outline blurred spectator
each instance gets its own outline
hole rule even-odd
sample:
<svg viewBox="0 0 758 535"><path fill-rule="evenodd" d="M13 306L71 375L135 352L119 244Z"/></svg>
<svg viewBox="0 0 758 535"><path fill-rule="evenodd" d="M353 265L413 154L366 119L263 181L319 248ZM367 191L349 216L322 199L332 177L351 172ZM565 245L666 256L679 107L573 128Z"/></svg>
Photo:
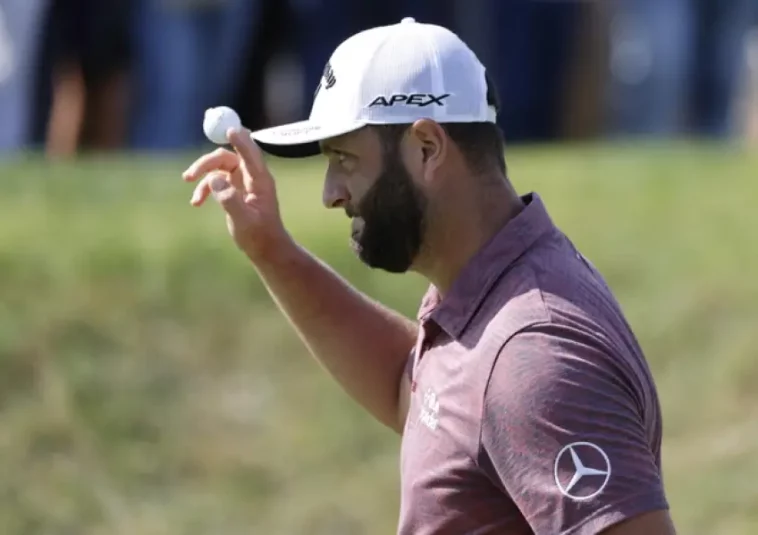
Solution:
<svg viewBox="0 0 758 535"><path fill-rule="evenodd" d="M125 142L128 116L128 75L130 58L129 25L130 0L52 0L45 14L35 108L35 142L42 142L49 156L67 156L76 154L80 149L109 150L121 148Z"/></svg>
<svg viewBox="0 0 758 535"><path fill-rule="evenodd" d="M352 34L364 28L360 15L364 7L361 2L345 2L341 0L290 0L291 12L294 24L293 28L298 54L303 71L303 104L300 114L300 119L305 119L309 115L314 91L322 75L325 65L336 46ZM365 7L371 7L371 3L365 3ZM375 19L366 13L367 18Z"/></svg>
<svg viewBox="0 0 758 535"><path fill-rule="evenodd" d="M607 5L603 2L581 2L577 25L571 45L570 59L567 66L568 74L562 88L560 121L558 138L569 140L596 138L604 133L604 125L603 121L605 109L603 99L607 75L608 56Z"/></svg>
<svg viewBox="0 0 758 535"><path fill-rule="evenodd" d="M757 19L753 28L750 32L746 41L747 54L747 75L745 78L741 97L741 104L738 108L737 115L741 120L741 125L746 139L751 146L758 147L758 21ZM756 18L758 19L758 9L756 9Z"/></svg>
<svg viewBox="0 0 758 535"><path fill-rule="evenodd" d="M488 68L500 93L502 108L498 121L504 131L506 140L511 143L555 140L561 132L562 113L568 86L570 67L578 41L581 18L585 2L575 0L551 1L519 0L454 0L454 18L459 27L458 32L477 54Z"/></svg>
<svg viewBox="0 0 758 535"><path fill-rule="evenodd" d="M719 138L734 134L733 109L744 66L744 38L754 19L756 0L614 0L612 4L610 74L610 128L613 133L650 136L670 136L690 132L696 135Z"/></svg>
<svg viewBox="0 0 758 535"><path fill-rule="evenodd" d="M451 0L384 0L380 2L347 2L343 0L290 0L297 46L303 69L303 101L305 105L299 114L302 119L307 118L315 89L321 77L326 63L330 55L339 44L351 35L370 27L398 23L403 17L413 17L419 21L453 27L454 23L450 16Z"/></svg>
<svg viewBox="0 0 758 535"><path fill-rule="evenodd" d="M159 150L172 150L189 148L206 142L201 127L204 111L209 107L231 102L243 78L250 51L249 43L255 40L263 0L134 0L135 14L133 31L135 47L135 98L131 144L136 149Z"/></svg>
<svg viewBox="0 0 758 535"><path fill-rule="evenodd" d="M420 21L448 26L465 40L488 68L500 94L502 105L499 122L510 142L546 140L557 138L560 132L570 63L578 35L582 1L572 0L549 2L530 0L393 0L376 3L345 2L340 0L291 0L296 23L296 33L304 69L304 102L309 104L328 57L332 50L349 35L371 26L396 23L408 15ZM307 106L300 115L304 119L309 110Z"/></svg>
<svg viewBox="0 0 758 535"><path fill-rule="evenodd" d="M38 48L42 19L48 0L1 0L0 5L0 118L0 153L14 152L25 148L31 137L33 128L31 114L33 102L31 97L36 73Z"/></svg>
<svg viewBox="0 0 758 535"><path fill-rule="evenodd" d="M182 150L206 143L200 124L206 107L227 104L238 108L246 126L257 128L308 116L314 91L330 53L346 37L368 27L399 22L404 17L444 25L458 33L480 57L497 87L502 105L499 121L509 143L544 141L598 135L606 125L612 134L675 135L690 131L720 138L740 129L733 121L738 91L747 85L743 78L743 39L758 15L758 0L611 0L593 3L582 0L390 0L377 3L327 0L0 0L0 151L16 151L31 141L44 146L50 155L69 155L84 149Z"/></svg>
<svg viewBox="0 0 758 535"><path fill-rule="evenodd" d="M246 44L246 60L239 64L239 81L232 100L227 103L239 113L242 123L253 130L263 128L270 125L272 109L278 106L267 98L266 90L271 84L275 85L277 99L284 100L288 111L292 115L291 110L298 107L300 100L294 103L290 102L293 92L299 100L299 88L292 89L293 81L289 77L282 83L278 82L272 72L271 65L274 60L292 40L293 30L287 2L274 0L262 0L256 23L257 27ZM289 115L282 122L294 121L293 116Z"/></svg>

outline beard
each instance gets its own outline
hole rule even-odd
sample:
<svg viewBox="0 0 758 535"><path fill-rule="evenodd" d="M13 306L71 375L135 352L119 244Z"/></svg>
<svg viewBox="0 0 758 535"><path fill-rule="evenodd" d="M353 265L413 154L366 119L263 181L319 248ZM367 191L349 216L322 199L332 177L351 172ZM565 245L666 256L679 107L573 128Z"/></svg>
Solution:
<svg viewBox="0 0 758 535"><path fill-rule="evenodd" d="M414 183L410 175L397 154L390 153L385 158L383 171L359 203L357 213L352 222L352 245L360 260L369 267L380 269L392 273L404 273L409 270L421 249L425 229L426 199L423 193Z"/></svg>

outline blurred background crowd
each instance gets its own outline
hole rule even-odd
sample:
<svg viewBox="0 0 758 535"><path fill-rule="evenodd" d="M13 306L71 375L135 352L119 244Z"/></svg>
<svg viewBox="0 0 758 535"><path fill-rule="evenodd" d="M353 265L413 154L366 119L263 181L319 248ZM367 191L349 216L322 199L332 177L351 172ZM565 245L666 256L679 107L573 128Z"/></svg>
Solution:
<svg viewBox="0 0 758 535"><path fill-rule="evenodd" d="M306 117L322 68L333 48L350 34L371 26L396 22L406 16L450 27L469 43L491 72L504 102L499 120L510 143L618 136L654 137L699 136L722 139L756 137L758 106L758 0L383 0L379 1L311 0L0 0L0 152L8 154L32 148L60 157L90 150L180 151L203 144L202 115L207 107L224 104L236 108L250 129Z"/></svg>

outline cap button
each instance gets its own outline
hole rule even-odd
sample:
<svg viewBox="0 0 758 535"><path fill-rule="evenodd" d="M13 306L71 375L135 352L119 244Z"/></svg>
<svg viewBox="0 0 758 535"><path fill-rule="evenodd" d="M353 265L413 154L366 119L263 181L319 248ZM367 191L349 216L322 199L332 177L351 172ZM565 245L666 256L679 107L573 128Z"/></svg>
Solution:
<svg viewBox="0 0 758 535"><path fill-rule="evenodd" d="M412 17L406 17L401 20L401 23L414 23L416 22L414 18Z"/></svg>

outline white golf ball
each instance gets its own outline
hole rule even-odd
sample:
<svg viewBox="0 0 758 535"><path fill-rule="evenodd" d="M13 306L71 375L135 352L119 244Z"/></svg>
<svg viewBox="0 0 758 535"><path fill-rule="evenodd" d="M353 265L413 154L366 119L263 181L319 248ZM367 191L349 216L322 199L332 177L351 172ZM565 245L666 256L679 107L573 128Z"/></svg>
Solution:
<svg viewBox="0 0 758 535"><path fill-rule="evenodd" d="M203 125L203 129L206 136L211 142L221 145L228 143L227 132L230 128L241 128L241 121L239 115L231 108L224 106L206 109Z"/></svg>

